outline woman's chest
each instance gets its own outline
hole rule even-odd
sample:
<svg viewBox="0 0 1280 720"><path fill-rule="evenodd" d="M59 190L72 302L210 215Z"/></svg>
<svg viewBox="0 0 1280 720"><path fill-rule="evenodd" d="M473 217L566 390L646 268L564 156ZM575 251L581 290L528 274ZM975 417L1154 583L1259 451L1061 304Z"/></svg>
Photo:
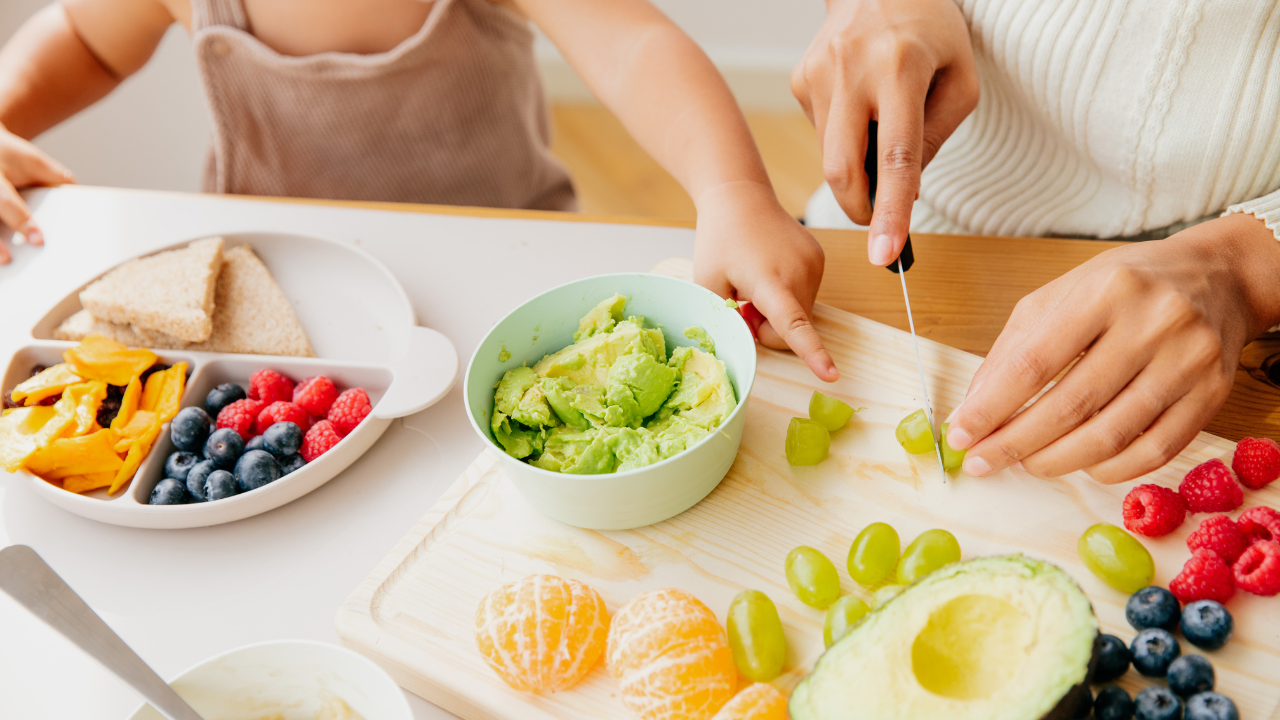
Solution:
<svg viewBox="0 0 1280 720"><path fill-rule="evenodd" d="M163 0L178 21L190 29L194 4L232 5L243 9L250 32L260 41L280 54L299 57L326 52L373 54L388 52L418 32L426 21L434 3L430 0L271 0Z"/></svg>

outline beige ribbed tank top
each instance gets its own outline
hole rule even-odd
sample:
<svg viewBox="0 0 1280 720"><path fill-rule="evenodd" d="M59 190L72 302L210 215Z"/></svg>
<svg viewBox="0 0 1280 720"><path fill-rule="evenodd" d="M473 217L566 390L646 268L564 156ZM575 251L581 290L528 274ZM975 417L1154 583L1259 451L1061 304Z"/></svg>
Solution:
<svg viewBox="0 0 1280 720"><path fill-rule="evenodd" d="M213 119L213 143L205 174L205 191L220 193L561 210L577 209L569 174L549 152L550 120L532 52L533 35L525 20L488 0L436 0L421 30L389 52L368 55L328 52L302 57L282 56L251 35L241 0L191 0L193 42L201 79Z"/></svg>

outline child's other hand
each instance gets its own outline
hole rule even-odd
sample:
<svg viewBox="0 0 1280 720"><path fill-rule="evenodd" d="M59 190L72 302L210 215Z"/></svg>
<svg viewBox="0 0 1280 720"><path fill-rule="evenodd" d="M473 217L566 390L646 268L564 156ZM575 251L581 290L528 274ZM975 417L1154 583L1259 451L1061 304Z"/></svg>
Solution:
<svg viewBox="0 0 1280 720"><path fill-rule="evenodd" d="M804 228L782 208L769 186L742 180L711 188L695 199L697 206L697 233L694 252L696 281L723 297L751 301L767 320L757 331L761 343L774 349L790 349L803 359L818 378L831 383L838 378L838 371L809 318L823 273L824 255L820 246Z"/></svg>
<svg viewBox="0 0 1280 720"><path fill-rule="evenodd" d="M0 125L0 222L23 234L29 244L43 245L43 234L31 220L31 212L17 189L32 186L53 186L75 182L74 177L68 170L48 156L28 141L15 135ZM4 243L0 241L0 264L10 263L10 252Z"/></svg>

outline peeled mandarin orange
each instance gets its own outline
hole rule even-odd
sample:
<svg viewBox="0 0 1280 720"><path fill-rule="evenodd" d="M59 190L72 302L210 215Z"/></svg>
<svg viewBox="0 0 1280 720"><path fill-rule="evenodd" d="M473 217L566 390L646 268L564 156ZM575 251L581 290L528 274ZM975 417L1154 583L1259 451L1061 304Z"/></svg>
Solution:
<svg viewBox="0 0 1280 720"><path fill-rule="evenodd" d="M624 705L643 720L708 720L732 697L736 688L737 672L726 635L711 611L693 596L681 590L668 588L652 591L636 597L621 608L613 619L608 638L606 661L611 674L619 686Z"/></svg>
<svg viewBox="0 0 1280 720"><path fill-rule="evenodd" d="M586 584L549 575L532 575L518 582L506 585L492 592L481 601L476 613L476 640L482 656L507 684L519 691L564 690L580 681L597 663L604 649L609 623L605 604L597 592Z"/></svg>
<svg viewBox="0 0 1280 720"><path fill-rule="evenodd" d="M715 714L712 720L787 720L787 699L782 693L770 684L757 682L752 684L737 694Z"/></svg>

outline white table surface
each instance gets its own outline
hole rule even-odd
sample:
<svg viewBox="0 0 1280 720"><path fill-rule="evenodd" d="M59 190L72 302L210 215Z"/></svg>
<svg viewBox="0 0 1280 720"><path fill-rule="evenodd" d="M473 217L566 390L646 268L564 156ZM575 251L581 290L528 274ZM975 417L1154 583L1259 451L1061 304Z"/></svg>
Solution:
<svg viewBox="0 0 1280 720"><path fill-rule="evenodd" d="M339 604L483 448L465 418L459 385L435 407L396 422L366 455L323 488L275 511L231 524L180 531L143 530L100 524L62 511L40 499L18 479L0 472L0 543L33 546L160 675L170 678L208 657L247 643L300 637L337 643L332 619ZM17 246L12 265L0 267L0 361L26 342L36 320L63 295L119 260L183 239L226 232L277 231L321 236L359 245L387 264L406 288L421 324L441 330L456 344L463 367L486 330L509 310L538 292L579 277L609 272L647 270L666 257L692 255L692 230L627 225L482 218L326 207L162 193L72 187L28 194L47 240L44 248ZM139 703L131 691L4 595L0 593L0 718L20 720L119 720ZM453 716L409 694L416 719L448 718Z"/></svg>

